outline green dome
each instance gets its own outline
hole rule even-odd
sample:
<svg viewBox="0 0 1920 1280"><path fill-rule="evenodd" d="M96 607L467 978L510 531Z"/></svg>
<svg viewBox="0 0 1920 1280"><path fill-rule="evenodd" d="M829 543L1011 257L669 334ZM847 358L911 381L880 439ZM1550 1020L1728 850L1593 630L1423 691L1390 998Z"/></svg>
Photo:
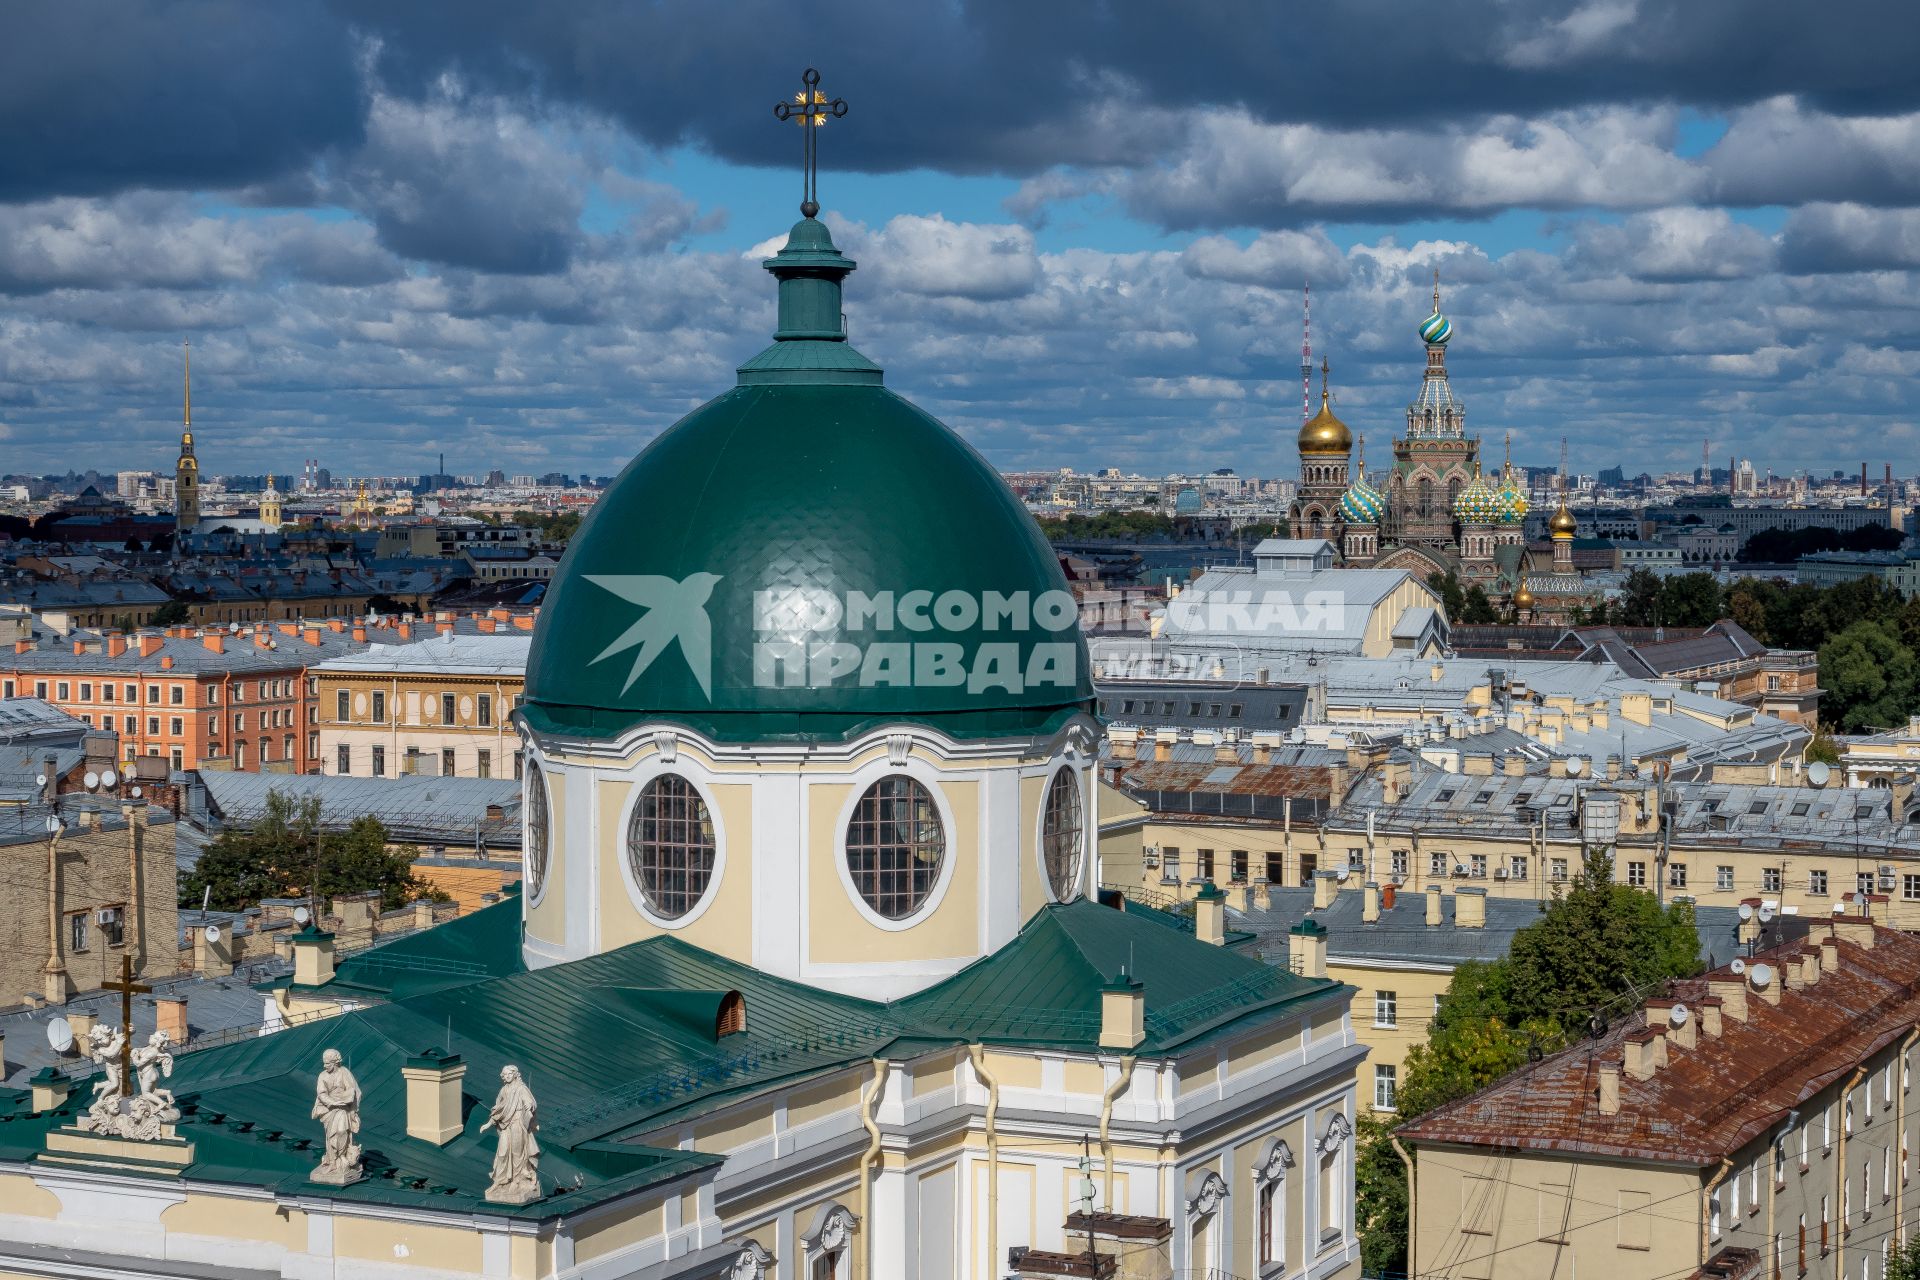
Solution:
<svg viewBox="0 0 1920 1280"><path fill-rule="evenodd" d="M606 737L654 719L676 722L720 740L843 739L889 721L927 724L957 738L1043 734L1091 705L1090 668L1058 557L1000 476L957 434L880 384L880 370L846 344L839 322L839 281L854 265L834 251L823 226L807 218L769 267L781 281L780 329L774 346L742 367L739 386L693 411L646 448L616 479L574 538L541 611L529 660L524 711L534 729Z"/></svg>

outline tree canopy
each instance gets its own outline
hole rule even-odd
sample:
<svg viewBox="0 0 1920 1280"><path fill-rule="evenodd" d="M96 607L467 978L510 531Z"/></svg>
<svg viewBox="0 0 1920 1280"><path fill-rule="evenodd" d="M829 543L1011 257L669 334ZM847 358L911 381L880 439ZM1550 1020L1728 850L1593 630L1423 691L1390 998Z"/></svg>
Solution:
<svg viewBox="0 0 1920 1280"><path fill-rule="evenodd" d="M343 831L324 831L318 797L292 798L274 789L268 795L263 816L250 827L226 829L206 848L193 870L179 880L180 905L198 908L205 899L212 908L224 911L243 911L268 898L306 897L316 890L321 898L372 891L381 893L381 910L393 910L412 899L424 896L445 901L446 895L415 877L407 852L389 848L385 826L369 815L356 819Z"/></svg>

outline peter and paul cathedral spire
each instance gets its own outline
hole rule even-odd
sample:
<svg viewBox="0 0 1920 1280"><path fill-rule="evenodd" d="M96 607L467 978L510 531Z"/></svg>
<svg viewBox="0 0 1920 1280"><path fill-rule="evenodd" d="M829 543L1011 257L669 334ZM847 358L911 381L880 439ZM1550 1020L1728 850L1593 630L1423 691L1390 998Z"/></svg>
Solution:
<svg viewBox="0 0 1920 1280"><path fill-rule="evenodd" d="M184 363L183 382L183 428L179 455L176 466L176 488L175 492L176 526L175 549L178 553L180 536L192 531L200 520L200 502L198 469L191 426L191 386L190 341L183 342Z"/></svg>

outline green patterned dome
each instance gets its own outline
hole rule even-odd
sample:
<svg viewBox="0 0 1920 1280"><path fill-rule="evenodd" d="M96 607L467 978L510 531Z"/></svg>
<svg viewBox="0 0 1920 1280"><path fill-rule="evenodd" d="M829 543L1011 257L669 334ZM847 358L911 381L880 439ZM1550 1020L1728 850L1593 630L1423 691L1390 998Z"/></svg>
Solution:
<svg viewBox="0 0 1920 1280"><path fill-rule="evenodd" d="M1519 486L1510 467L1503 471L1501 484L1496 492L1496 523L1511 526L1522 524L1530 506L1528 499Z"/></svg>
<svg viewBox="0 0 1920 1280"><path fill-rule="evenodd" d="M1423 341L1431 345L1444 345L1449 342L1452 335L1451 323L1436 308L1435 312L1420 324L1418 331Z"/></svg>
<svg viewBox="0 0 1920 1280"><path fill-rule="evenodd" d="M1496 492L1480 473L1476 464L1475 473L1468 485L1456 496L1453 509L1455 515L1463 524L1482 525L1495 523L1498 513L1498 500Z"/></svg>
<svg viewBox="0 0 1920 1280"><path fill-rule="evenodd" d="M1385 496L1367 482L1363 465L1337 504L1343 519L1351 524L1376 525L1382 521L1387 505Z"/></svg>
<svg viewBox="0 0 1920 1280"><path fill-rule="evenodd" d="M676 722L720 741L843 740L887 723L924 723L957 738L1037 736L1090 709L1090 670L1074 604L1056 554L1000 475L958 435L881 384L881 369L847 345L841 319L841 282L855 265L836 251L824 226L808 217L767 267L779 280L779 326L774 344L739 369L739 385L687 415L636 456L607 490L569 546L535 628L522 712L536 731L606 738L649 722Z"/></svg>

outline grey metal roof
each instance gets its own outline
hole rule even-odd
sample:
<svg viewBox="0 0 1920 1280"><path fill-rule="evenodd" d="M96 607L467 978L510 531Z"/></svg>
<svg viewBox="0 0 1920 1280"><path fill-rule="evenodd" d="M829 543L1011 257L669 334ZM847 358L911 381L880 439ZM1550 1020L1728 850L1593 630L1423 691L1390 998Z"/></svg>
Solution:
<svg viewBox="0 0 1920 1280"><path fill-rule="evenodd" d="M385 672L483 675L522 678L525 674L533 633L517 630L503 633L462 635L451 632L419 641L333 657L317 664L315 669L332 673Z"/></svg>
<svg viewBox="0 0 1920 1280"><path fill-rule="evenodd" d="M1309 701L1309 688L1303 684L1253 684L1230 687L1217 682L1125 682L1097 684L1099 716L1112 723L1150 727L1237 729L1243 732L1292 729L1304 721Z"/></svg>
<svg viewBox="0 0 1920 1280"><path fill-rule="evenodd" d="M263 816L269 792L277 791L290 797L317 796L321 801L323 825L341 830L361 815L379 819L394 838L411 842L472 845L477 839L490 848L519 848L521 783L513 780L408 775L394 778L365 778L330 775L274 775L240 772L205 771L196 775L207 796L214 815L227 825L248 825ZM489 806L499 806L500 817L488 817Z"/></svg>
<svg viewBox="0 0 1920 1280"><path fill-rule="evenodd" d="M1341 890L1331 906L1315 912L1311 888L1279 888L1271 891L1271 909L1228 910L1229 926L1256 934L1256 949L1272 963L1284 959L1289 931L1309 915L1328 930L1328 960L1335 963L1341 960L1454 966L1465 961L1493 961L1506 955L1517 932L1542 918L1546 903L1532 899L1485 896L1485 927L1457 928L1454 893L1442 893L1442 924L1425 924L1427 893L1401 892L1393 908L1382 910L1378 923L1364 923L1364 890ZM1696 906L1694 912L1702 957L1724 962L1734 955L1738 922L1737 908Z"/></svg>

